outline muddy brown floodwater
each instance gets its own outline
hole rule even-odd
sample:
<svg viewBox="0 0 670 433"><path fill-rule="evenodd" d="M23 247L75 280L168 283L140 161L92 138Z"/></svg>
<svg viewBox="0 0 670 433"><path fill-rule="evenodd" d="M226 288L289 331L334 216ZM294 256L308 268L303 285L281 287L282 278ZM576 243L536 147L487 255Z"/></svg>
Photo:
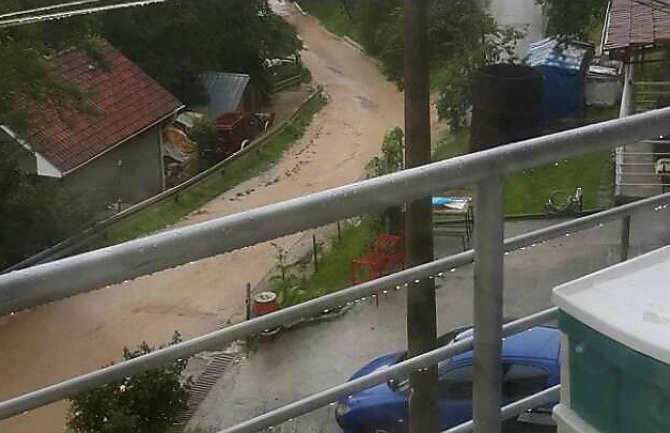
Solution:
<svg viewBox="0 0 670 433"><path fill-rule="evenodd" d="M274 264L274 250L267 242L252 247L171 269L121 284L56 302L0 320L0 339L3 349L0 358L0 398L5 399L94 369L119 359L123 346L134 346L144 340L156 346L168 340L176 329L187 339L243 318L245 283L256 284ZM245 210L355 181L363 174L365 163L378 152L385 131L403 122L403 98L392 83L387 82L369 58L325 31L310 17L292 15L286 18L296 25L306 47L302 58L311 71L315 82L324 85L330 102L314 119L303 138L269 171L227 192L179 223L188 224ZM52 433L63 432L67 405L61 402L0 423L0 433ZM292 235L278 241L283 245L291 245L300 235Z"/></svg>

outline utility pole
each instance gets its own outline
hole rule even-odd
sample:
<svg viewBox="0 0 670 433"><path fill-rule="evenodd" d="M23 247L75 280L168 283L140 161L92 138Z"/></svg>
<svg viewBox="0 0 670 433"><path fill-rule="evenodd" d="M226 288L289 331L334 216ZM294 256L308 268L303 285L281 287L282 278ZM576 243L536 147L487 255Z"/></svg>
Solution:
<svg viewBox="0 0 670 433"><path fill-rule="evenodd" d="M428 0L404 0L404 81L405 113L405 167L409 168L431 163L430 132L429 70L427 36ZM434 349L437 344L435 287L433 279L425 279L407 289L407 327L408 355L412 357ZM437 379L437 367L434 365L429 368L410 373L409 377L411 390L409 401L409 421L410 433L438 433ZM432 261L434 257L433 246L432 200L428 197L408 203L406 214L406 259L409 267Z"/></svg>

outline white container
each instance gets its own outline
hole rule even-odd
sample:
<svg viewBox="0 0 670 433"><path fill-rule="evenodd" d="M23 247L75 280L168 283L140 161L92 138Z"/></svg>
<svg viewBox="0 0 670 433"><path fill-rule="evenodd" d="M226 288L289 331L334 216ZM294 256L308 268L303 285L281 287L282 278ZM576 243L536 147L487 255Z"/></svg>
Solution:
<svg viewBox="0 0 670 433"><path fill-rule="evenodd" d="M555 288L552 297L553 302L564 312L602 334L634 350L647 355L664 363L670 364L670 246L660 249L594 273Z"/></svg>
<svg viewBox="0 0 670 433"><path fill-rule="evenodd" d="M554 288L552 300L561 310L560 324L562 333L561 346L561 405L553 412L561 433L582 432L597 432L596 427L604 432L615 431L658 433L670 432L670 418L663 408L670 407L670 386L666 378L670 377L670 247L666 247ZM613 428L624 425L624 431ZM649 378L661 378L656 381Z"/></svg>

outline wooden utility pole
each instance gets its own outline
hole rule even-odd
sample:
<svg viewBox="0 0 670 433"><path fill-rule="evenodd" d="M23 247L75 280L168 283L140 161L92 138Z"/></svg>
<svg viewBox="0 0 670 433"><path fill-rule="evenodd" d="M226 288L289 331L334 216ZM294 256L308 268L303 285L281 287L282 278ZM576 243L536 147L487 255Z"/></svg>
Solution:
<svg viewBox="0 0 670 433"><path fill-rule="evenodd" d="M404 66L405 110L405 167L410 168L426 164L431 161L428 51L427 36L428 0L404 0ZM407 327L408 355L412 357L433 349L437 346L435 288L433 279L425 279L416 284L411 284L407 291ZM437 367L433 366L427 369L411 373L410 378L411 393L409 399L410 433L438 433L437 376ZM409 267L432 261L434 257L433 248L432 200L428 197L408 204L406 214L406 259Z"/></svg>

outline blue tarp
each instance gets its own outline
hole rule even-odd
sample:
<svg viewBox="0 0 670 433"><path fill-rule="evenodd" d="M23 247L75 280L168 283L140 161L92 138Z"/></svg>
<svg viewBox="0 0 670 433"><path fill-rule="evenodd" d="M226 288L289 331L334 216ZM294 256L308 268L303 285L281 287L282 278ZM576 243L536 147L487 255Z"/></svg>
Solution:
<svg viewBox="0 0 670 433"><path fill-rule="evenodd" d="M567 118L578 118L583 115L584 95L584 82L587 69L593 54L593 49L590 45L578 42L562 41L555 38L547 38L530 45L527 60L528 65L542 73L545 78L543 104L543 116L545 121L557 120Z"/></svg>

